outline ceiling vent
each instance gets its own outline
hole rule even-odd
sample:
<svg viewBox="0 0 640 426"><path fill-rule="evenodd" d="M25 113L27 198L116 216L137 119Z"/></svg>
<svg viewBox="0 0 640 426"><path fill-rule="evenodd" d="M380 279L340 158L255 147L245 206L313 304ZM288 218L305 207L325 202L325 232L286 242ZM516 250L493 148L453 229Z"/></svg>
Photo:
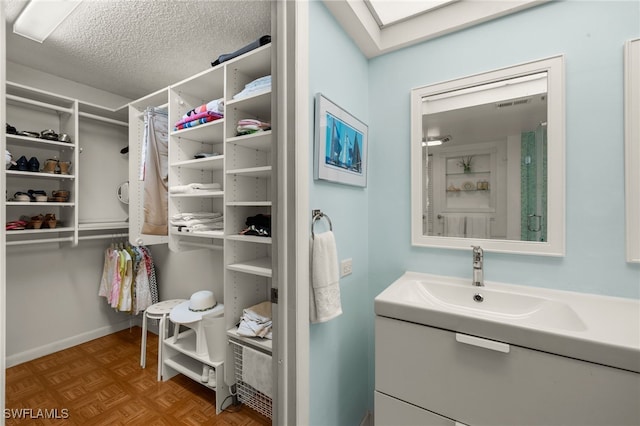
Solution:
<svg viewBox="0 0 640 426"><path fill-rule="evenodd" d="M524 98L526 99L521 99L511 100L503 102L497 103L495 107L500 108L510 107L514 106L527 104L531 102L531 98Z"/></svg>

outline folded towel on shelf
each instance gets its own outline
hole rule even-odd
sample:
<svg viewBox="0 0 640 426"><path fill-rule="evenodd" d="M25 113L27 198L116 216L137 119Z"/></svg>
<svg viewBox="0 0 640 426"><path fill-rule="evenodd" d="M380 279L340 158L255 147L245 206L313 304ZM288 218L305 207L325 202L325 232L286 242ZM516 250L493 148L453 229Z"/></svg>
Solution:
<svg viewBox="0 0 640 426"><path fill-rule="evenodd" d="M444 234L448 237L458 237L463 238L466 234L466 217L458 215L446 215L444 220L445 224Z"/></svg>
<svg viewBox="0 0 640 426"><path fill-rule="evenodd" d="M214 227L210 227L205 225L195 225L188 227L178 227L178 232L193 233L204 234L212 236L223 236L224 234L222 227L218 228Z"/></svg>
<svg viewBox="0 0 640 426"><path fill-rule="evenodd" d="M214 119L219 119L224 117L221 113L210 111L205 111L203 112L197 113L185 118L183 118L177 122L176 122L174 126L177 127L183 124L189 123L189 122L201 119L210 117L214 117Z"/></svg>
<svg viewBox="0 0 640 426"><path fill-rule="evenodd" d="M223 214L219 212L184 212L173 215L171 219L176 220L187 220L200 218L201 219L222 218Z"/></svg>
<svg viewBox="0 0 640 426"><path fill-rule="evenodd" d="M192 227L196 225L210 225L218 222L222 222L224 218L221 217L217 218L205 218L183 219L171 219L169 223L173 226Z"/></svg>
<svg viewBox="0 0 640 426"><path fill-rule="evenodd" d="M483 239L490 238L490 220L488 216L468 216L466 219L466 237L471 238L481 238Z"/></svg>
<svg viewBox="0 0 640 426"><path fill-rule="evenodd" d="M199 125L208 123L222 118L222 115L218 114L210 113L205 117L186 122L175 126L173 131L176 131L194 127Z"/></svg>
<svg viewBox="0 0 640 426"><path fill-rule="evenodd" d="M177 185L169 187L169 192L174 194L181 193L192 193L200 191L212 191L221 190L221 184L217 183L203 184L205 183L192 183L184 185Z"/></svg>
<svg viewBox="0 0 640 426"><path fill-rule="evenodd" d="M315 235L312 245L312 271L310 295L310 319L312 323L326 322L342 314L340 294L337 251L333 232L329 231Z"/></svg>
<svg viewBox="0 0 640 426"><path fill-rule="evenodd" d="M262 131L271 130L271 124L267 122L263 122L259 120L255 119L242 119L238 121L236 130L238 136Z"/></svg>
<svg viewBox="0 0 640 426"><path fill-rule="evenodd" d="M271 303L267 301L261 303L245 309L244 308L238 328L238 334L247 337L258 337L270 339L272 338Z"/></svg>
<svg viewBox="0 0 640 426"><path fill-rule="evenodd" d="M264 92L271 90L271 74L263 77L256 79L245 85L244 89L232 97L234 100L238 100Z"/></svg>
<svg viewBox="0 0 640 426"><path fill-rule="evenodd" d="M201 113L206 111L210 111L222 114L224 114L224 98L219 98L221 99L216 99L208 102L208 103L201 105L191 110L184 114L182 118L186 119L199 113Z"/></svg>
<svg viewBox="0 0 640 426"><path fill-rule="evenodd" d="M271 356L245 346L242 347L242 381L251 386L268 397L272 397L272 367Z"/></svg>

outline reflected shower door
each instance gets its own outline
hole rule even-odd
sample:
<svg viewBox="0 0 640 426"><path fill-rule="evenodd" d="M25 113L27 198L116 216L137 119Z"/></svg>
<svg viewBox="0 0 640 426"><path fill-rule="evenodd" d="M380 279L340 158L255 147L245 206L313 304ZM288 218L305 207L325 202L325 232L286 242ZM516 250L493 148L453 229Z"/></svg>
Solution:
<svg viewBox="0 0 640 426"><path fill-rule="evenodd" d="M542 123L535 131L523 133L521 137L521 241L547 241L547 140L546 123Z"/></svg>

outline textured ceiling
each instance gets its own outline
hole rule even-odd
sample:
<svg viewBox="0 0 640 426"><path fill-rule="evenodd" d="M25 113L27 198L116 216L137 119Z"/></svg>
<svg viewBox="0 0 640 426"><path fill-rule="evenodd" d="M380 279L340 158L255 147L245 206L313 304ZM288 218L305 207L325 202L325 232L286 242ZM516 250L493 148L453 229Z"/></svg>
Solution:
<svg viewBox="0 0 640 426"><path fill-rule="evenodd" d="M204 0L159 1L147 0L86 0L41 44L13 34L12 24L27 2L23 0L5 0L7 24L7 60L123 96L134 100L209 68L212 61L222 54L231 52L271 32L270 25L271 2L267 0L255 1L240 0L232 1Z"/></svg>

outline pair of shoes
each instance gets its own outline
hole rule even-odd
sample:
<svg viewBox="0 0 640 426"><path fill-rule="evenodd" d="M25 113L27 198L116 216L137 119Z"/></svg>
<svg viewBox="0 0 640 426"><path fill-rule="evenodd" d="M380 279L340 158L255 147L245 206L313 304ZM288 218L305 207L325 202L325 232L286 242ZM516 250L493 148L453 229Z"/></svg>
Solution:
<svg viewBox="0 0 640 426"><path fill-rule="evenodd" d="M16 162L16 167L13 166L9 169L21 171L39 172L40 164L36 157L32 157L27 161L26 157L23 154Z"/></svg>

